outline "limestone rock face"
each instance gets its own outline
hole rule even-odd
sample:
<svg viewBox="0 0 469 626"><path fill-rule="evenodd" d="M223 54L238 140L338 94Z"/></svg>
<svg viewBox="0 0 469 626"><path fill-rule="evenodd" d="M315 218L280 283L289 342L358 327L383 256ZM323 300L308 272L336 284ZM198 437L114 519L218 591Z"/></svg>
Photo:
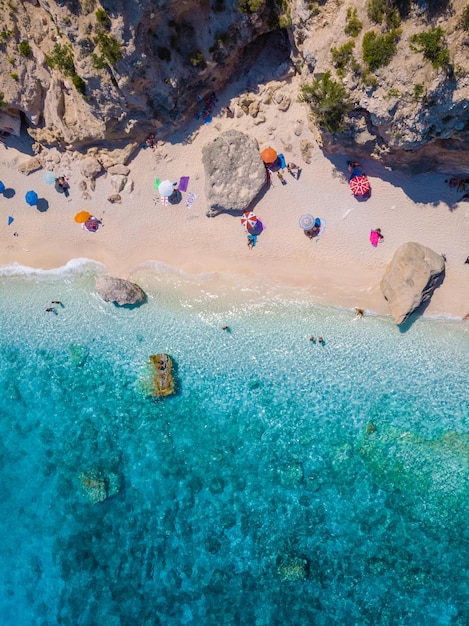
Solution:
<svg viewBox="0 0 469 626"><path fill-rule="evenodd" d="M96 281L96 290L105 302L114 302L120 305L130 305L143 303L145 299L145 294L139 285L122 279L106 276L101 276Z"/></svg>
<svg viewBox="0 0 469 626"><path fill-rule="evenodd" d="M203 147L202 156L206 179L205 189L207 200L209 205L208 214L213 215L226 211L239 211L246 208L256 197L264 185L266 180L265 166L262 161L257 143L254 139L245 134L235 130L229 130L219 135L209 144Z"/></svg>
<svg viewBox="0 0 469 626"><path fill-rule="evenodd" d="M381 289L385 299L389 302L391 313L396 324L402 324L414 310L431 297L440 276L444 273L445 265L443 257L429 248L417 243L410 242L401 245L396 251L386 270L381 282Z"/></svg>

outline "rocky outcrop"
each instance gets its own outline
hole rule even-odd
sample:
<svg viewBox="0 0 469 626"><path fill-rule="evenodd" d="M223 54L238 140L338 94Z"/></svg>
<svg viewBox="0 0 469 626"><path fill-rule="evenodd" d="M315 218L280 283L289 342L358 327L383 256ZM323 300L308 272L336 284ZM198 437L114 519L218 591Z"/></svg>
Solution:
<svg viewBox="0 0 469 626"><path fill-rule="evenodd" d="M396 324L401 324L424 302L430 298L444 272L445 264L443 257L429 248L417 243L410 242L401 245L396 251L386 270L381 282L381 290L390 307L392 316Z"/></svg>
<svg viewBox="0 0 469 626"><path fill-rule="evenodd" d="M161 354L151 355L149 361L152 379L153 388L151 395L155 397L165 397L175 393L175 384L172 371L173 367L172 361L169 355L162 353Z"/></svg>
<svg viewBox="0 0 469 626"><path fill-rule="evenodd" d="M334 81L345 87L353 109L342 132L321 132L323 149L329 153L348 151L358 157L371 156L392 167L402 166L414 171L440 168L466 174L469 167L469 86L468 27L463 17L467 1L370 3L377 9L374 19L370 19L369 3L352 0L343 4L333 0L241 3L230 0L140 0L137 4L123 0L108 0L104 10L92 1L39 0L15 4L14 10L4 11L0 47L0 70L2 74L0 128L18 135L20 115L28 122L30 134L41 144L83 149L107 139L123 150L135 149L149 131L163 138L200 111L200 99L227 87L241 65L245 71L264 47L275 48L288 32L289 53L303 82L309 83L329 70ZM385 63L369 69L363 53L363 39L371 33L382 37L399 25L395 51ZM449 60L436 67L410 39L433 28L442 28L442 40L433 44L433 52L448 49ZM256 126L267 120L258 101L242 103ZM284 111L297 96L295 91L273 102ZM266 82L264 77L256 77L256 86ZM378 58L387 44L374 51Z"/></svg>
<svg viewBox="0 0 469 626"><path fill-rule="evenodd" d="M96 281L96 289L97 291L104 301L117 303L119 305L131 305L143 303L146 297L144 292L139 285L122 279L106 276L101 276Z"/></svg>
<svg viewBox="0 0 469 626"><path fill-rule="evenodd" d="M118 493L120 488L120 479L116 474L110 473L104 473L94 468L78 474L80 479L83 492L87 499L93 504L104 501L106 499Z"/></svg>
<svg viewBox="0 0 469 626"><path fill-rule="evenodd" d="M244 209L256 198L266 181L265 167L262 161L257 143L254 139L245 134L235 130L223 132L209 144L203 147L202 156L205 172L205 193L209 205L207 214L212 216L221 212L238 211Z"/></svg>

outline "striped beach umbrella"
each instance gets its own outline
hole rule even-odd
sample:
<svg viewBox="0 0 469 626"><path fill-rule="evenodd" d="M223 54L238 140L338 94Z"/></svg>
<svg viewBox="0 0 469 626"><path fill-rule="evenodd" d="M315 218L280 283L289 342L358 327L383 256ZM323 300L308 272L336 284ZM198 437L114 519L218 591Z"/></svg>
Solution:
<svg viewBox="0 0 469 626"><path fill-rule="evenodd" d="M365 175L358 175L350 179L349 183L351 191L355 195L364 195L370 191L371 187L369 182Z"/></svg>
<svg viewBox="0 0 469 626"><path fill-rule="evenodd" d="M299 219L299 225L303 230L307 230L311 229L314 225L315 221L315 219L312 215L308 214L303 214Z"/></svg>
<svg viewBox="0 0 469 626"><path fill-rule="evenodd" d="M254 213L250 212L244 212L242 217L241 218L241 224L247 229L245 230L249 230L253 228L257 225L258 220L257 216Z"/></svg>

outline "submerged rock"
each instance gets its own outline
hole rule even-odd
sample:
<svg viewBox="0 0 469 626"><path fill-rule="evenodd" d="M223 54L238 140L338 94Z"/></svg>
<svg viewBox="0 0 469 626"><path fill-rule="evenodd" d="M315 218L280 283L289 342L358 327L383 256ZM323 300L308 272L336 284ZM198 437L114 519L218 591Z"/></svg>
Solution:
<svg viewBox="0 0 469 626"><path fill-rule="evenodd" d="M305 580L308 575L308 560L300 557L287 557L282 559L277 568L277 572L282 582L295 582Z"/></svg>
<svg viewBox="0 0 469 626"><path fill-rule="evenodd" d="M79 474L84 494L90 502L94 504L102 501L118 493L120 488L120 479L116 474L110 473L105 474L94 468Z"/></svg>
<svg viewBox="0 0 469 626"><path fill-rule="evenodd" d="M430 298L445 268L444 258L429 248L417 243L410 242L401 245L396 251L391 262L387 267L381 282L381 289L385 298L389 303L392 316L396 324L401 324L424 302Z"/></svg>
<svg viewBox="0 0 469 626"><path fill-rule="evenodd" d="M80 367L84 366L89 355L89 350L87 347L72 343L71 343L69 347L72 362L75 366Z"/></svg>
<svg viewBox="0 0 469 626"><path fill-rule="evenodd" d="M143 303L145 299L145 293L139 285L123 279L106 276L101 276L96 281L96 290L105 302L114 302L120 305L130 305Z"/></svg>
<svg viewBox="0 0 469 626"><path fill-rule="evenodd" d="M205 190L209 205L208 214L215 215L224 211L239 211L247 207L257 196L266 182L266 174L257 143L254 139L243 133L235 130L230 130L219 134L211 143L204 146L202 150L202 160L204 165L206 181Z"/></svg>

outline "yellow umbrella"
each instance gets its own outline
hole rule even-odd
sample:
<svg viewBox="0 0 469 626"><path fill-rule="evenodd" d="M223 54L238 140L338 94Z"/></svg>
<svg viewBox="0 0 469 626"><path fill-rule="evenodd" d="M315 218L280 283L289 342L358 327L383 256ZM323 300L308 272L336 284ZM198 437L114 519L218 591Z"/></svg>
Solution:
<svg viewBox="0 0 469 626"><path fill-rule="evenodd" d="M89 212L85 211L80 211L82 212L77 213L74 218L75 222L80 223L84 223L90 219L91 215Z"/></svg>

